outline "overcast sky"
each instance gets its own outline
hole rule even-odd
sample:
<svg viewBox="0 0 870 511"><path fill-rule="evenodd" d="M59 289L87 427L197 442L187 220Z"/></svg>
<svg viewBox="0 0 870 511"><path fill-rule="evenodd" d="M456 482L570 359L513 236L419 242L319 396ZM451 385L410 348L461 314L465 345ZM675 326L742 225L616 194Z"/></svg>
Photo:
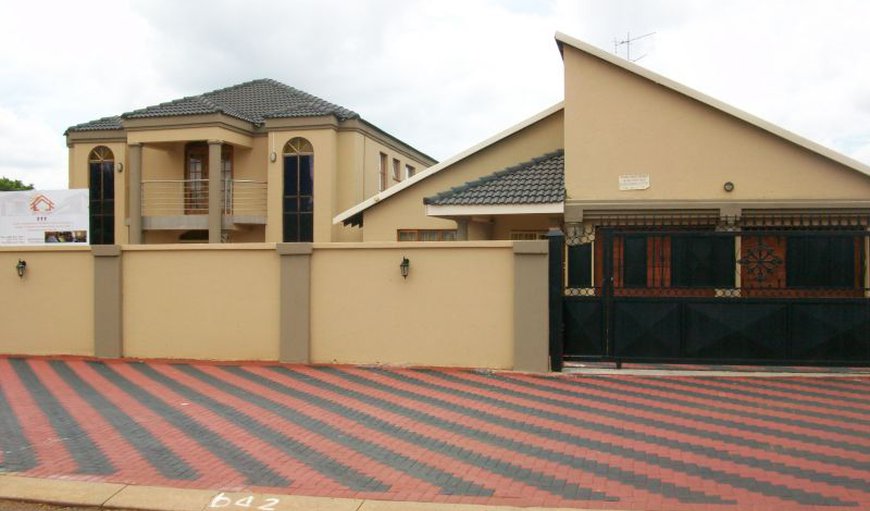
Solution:
<svg viewBox="0 0 870 511"><path fill-rule="evenodd" d="M868 164L870 157L870 0L631 1L423 0L243 0L126 0L92 1L0 0L0 176L16 178L44 189L67 187L67 151L62 132L71 125L259 78L272 78L356 111L364 118L440 161L562 100L562 62L553 37L557 30L613 53L614 41L654 33L631 44L631 56L638 64ZM626 44L617 51L625 57Z"/></svg>

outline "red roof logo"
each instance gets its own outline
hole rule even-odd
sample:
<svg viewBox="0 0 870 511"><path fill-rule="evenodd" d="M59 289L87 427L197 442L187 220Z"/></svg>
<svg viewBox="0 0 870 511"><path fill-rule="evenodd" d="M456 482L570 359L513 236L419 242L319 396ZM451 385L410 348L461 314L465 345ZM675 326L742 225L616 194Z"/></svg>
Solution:
<svg viewBox="0 0 870 511"><path fill-rule="evenodd" d="M55 207L55 203L42 194L40 194L32 198L30 202L30 210L35 213L47 213L52 211Z"/></svg>

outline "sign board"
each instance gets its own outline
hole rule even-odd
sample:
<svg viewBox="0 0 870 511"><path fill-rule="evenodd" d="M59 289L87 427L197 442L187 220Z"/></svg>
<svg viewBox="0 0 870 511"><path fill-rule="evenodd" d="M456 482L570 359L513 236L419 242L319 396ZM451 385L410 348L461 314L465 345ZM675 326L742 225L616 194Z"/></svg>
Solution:
<svg viewBox="0 0 870 511"><path fill-rule="evenodd" d="M0 245L41 245L59 243L87 244L89 239L89 191L85 188L71 190L36 190L9 192L0 192Z"/></svg>
<svg viewBox="0 0 870 511"><path fill-rule="evenodd" d="M647 174L633 174L629 175L619 175L619 191L632 190L645 190L650 188L650 176Z"/></svg>

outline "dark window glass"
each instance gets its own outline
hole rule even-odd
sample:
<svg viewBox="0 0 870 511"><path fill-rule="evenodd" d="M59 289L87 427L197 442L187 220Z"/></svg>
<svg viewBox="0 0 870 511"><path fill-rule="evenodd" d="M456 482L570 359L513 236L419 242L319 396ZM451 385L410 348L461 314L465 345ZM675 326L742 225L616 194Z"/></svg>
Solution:
<svg viewBox="0 0 870 511"><path fill-rule="evenodd" d="M592 244L582 244L568 247L568 287L574 287L581 288L591 286L592 274L591 266L592 248Z"/></svg>
<svg viewBox="0 0 870 511"><path fill-rule="evenodd" d="M114 244L114 161L90 161L89 166L89 227L91 244Z"/></svg>
<svg viewBox="0 0 870 511"><path fill-rule="evenodd" d="M309 213L304 213L299 215L299 232L301 241L309 241L313 240L313 214Z"/></svg>
<svg viewBox="0 0 870 511"><path fill-rule="evenodd" d="M733 287L735 278L735 265L734 238L730 236L707 235L709 236L674 236L671 240L671 250L672 286L677 287Z"/></svg>
<svg viewBox="0 0 870 511"><path fill-rule="evenodd" d="M789 236L787 242L786 263L786 279L788 287L826 287L851 288L856 286L855 271L856 260L855 253L855 238L850 236Z"/></svg>
<svg viewBox="0 0 870 511"><path fill-rule="evenodd" d="M299 195L312 195L313 185L312 160L312 156L309 155L299 156Z"/></svg>
<svg viewBox="0 0 870 511"><path fill-rule="evenodd" d="M299 156L284 156L284 195L298 195L298 184Z"/></svg>
<svg viewBox="0 0 870 511"><path fill-rule="evenodd" d="M647 261L646 238L643 236L625 236L623 239L623 287L646 287L647 283Z"/></svg>

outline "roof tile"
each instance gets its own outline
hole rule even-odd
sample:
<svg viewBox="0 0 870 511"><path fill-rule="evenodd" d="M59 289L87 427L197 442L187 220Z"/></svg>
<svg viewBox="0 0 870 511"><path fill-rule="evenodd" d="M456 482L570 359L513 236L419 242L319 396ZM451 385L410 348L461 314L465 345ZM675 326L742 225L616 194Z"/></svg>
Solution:
<svg viewBox="0 0 870 511"><path fill-rule="evenodd" d="M433 196L424 198L424 203L430 205L496 205L519 204L543 204L558 203L564 201L564 150L558 150L469 182Z"/></svg>
<svg viewBox="0 0 870 511"><path fill-rule="evenodd" d="M220 113L256 124L262 124L268 118L286 118L312 116L335 115L340 121L360 117L357 113L271 79L259 79L195 96L191 96L128 112L120 116L108 117L70 127L67 131L86 131L104 129L122 129L122 119L148 118Z"/></svg>

